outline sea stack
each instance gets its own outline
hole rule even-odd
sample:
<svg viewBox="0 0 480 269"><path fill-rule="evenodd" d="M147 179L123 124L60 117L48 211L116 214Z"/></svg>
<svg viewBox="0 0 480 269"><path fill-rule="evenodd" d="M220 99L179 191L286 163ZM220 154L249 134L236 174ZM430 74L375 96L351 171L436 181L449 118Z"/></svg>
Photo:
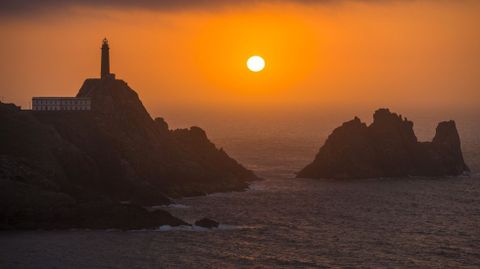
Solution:
<svg viewBox="0 0 480 269"><path fill-rule="evenodd" d="M374 122L368 126L356 117L352 120L335 129L320 149L313 162L298 172L297 177L308 178L347 179L386 177L424 176L430 177L443 176L456 176L470 171L464 161L461 149L460 138L454 121L439 122L433 142L419 142L413 131L413 122L386 109L379 109L374 114Z"/></svg>

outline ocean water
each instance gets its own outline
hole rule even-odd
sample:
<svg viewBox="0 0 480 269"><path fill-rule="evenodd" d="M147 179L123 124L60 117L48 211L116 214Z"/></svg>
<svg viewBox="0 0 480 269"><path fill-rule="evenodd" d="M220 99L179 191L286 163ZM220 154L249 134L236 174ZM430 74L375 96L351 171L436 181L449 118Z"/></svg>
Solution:
<svg viewBox="0 0 480 269"><path fill-rule="evenodd" d="M480 123L475 119L457 122L463 142L463 149L466 160L473 172L470 176L435 178L410 178L331 181L327 180L295 179L293 173L312 160L319 147L336 123L327 124L317 130L296 129L272 127L257 135L246 135L238 131L213 133L213 140L233 156L266 180L253 183L247 192L221 193L177 200L175 204L164 208L191 223L205 216L219 221L222 225L217 229L209 230L196 227L175 227L163 226L154 231L40 231L0 233L0 268L480 268ZM420 120L415 130L421 139L431 139L435 125L431 119Z"/></svg>

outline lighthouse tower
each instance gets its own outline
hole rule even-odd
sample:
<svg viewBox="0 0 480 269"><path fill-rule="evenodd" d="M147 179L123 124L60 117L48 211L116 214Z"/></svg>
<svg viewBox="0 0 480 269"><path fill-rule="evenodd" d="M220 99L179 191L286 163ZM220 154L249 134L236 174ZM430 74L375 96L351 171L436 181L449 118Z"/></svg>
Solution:
<svg viewBox="0 0 480 269"><path fill-rule="evenodd" d="M104 37L101 49L102 52L101 57L101 79L114 79L115 75L111 73L110 72L110 68L109 51L109 47L108 40Z"/></svg>

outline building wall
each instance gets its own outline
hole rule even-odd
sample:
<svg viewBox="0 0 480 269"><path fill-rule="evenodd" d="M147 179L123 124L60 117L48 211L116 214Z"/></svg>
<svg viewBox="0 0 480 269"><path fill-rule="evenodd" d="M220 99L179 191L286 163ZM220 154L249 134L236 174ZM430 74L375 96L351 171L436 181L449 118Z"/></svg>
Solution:
<svg viewBox="0 0 480 269"><path fill-rule="evenodd" d="M32 97L32 110L37 111L87 111L91 110L91 98L63 97Z"/></svg>

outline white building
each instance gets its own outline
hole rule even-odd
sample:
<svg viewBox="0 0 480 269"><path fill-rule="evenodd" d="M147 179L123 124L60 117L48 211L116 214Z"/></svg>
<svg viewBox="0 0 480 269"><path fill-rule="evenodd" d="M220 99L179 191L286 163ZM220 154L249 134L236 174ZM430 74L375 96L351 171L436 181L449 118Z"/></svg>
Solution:
<svg viewBox="0 0 480 269"><path fill-rule="evenodd" d="M32 97L32 110L37 111L87 111L91 110L91 99L87 97Z"/></svg>

